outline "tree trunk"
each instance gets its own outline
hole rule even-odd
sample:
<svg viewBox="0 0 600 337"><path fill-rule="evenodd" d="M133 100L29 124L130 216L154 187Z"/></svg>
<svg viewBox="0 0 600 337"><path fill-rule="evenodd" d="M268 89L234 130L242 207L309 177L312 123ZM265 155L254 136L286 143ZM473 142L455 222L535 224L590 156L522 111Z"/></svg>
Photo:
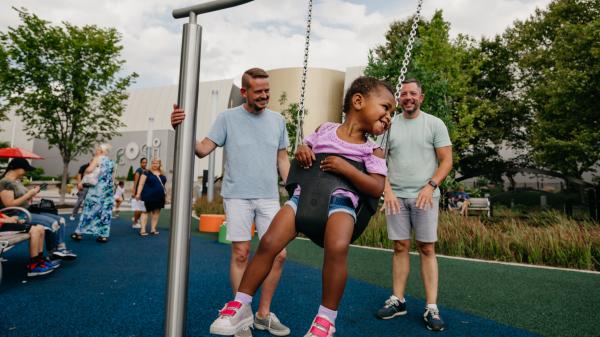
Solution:
<svg viewBox="0 0 600 337"><path fill-rule="evenodd" d="M68 182L68 171L69 161L63 161L63 170L61 182L60 195L59 204L64 206L65 202L66 186Z"/></svg>

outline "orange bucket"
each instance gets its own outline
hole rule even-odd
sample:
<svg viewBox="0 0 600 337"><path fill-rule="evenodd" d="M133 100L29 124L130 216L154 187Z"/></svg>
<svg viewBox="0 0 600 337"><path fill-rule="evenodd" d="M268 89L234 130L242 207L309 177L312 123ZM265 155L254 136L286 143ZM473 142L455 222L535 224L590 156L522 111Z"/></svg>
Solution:
<svg viewBox="0 0 600 337"><path fill-rule="evenodd" d="M201 214L199 222L199 231L201 232L218 233L220 229L221 224L225 221L225 215L221 214Z"/></svg>

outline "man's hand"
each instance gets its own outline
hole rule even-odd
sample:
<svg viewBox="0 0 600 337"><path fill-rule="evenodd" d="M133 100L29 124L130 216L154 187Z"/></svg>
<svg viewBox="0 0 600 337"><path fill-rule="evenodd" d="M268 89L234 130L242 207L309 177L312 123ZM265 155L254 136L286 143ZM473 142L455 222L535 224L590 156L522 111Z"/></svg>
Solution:
<svg viewBox="0 0 600 337"><path fill-rule="evenodd" d="M426 209L431 206L433 206L433 193L435 189L431 186L432 185L426 184L420 191L417 197L416 202L416 207L420 209Z"/></svg>
<svg viewBox="0 0 600 337"><path fill-rule="evenodd" d="M173 110L171 114L171 122L173 129L177 126L182 123L185 118L185 112L175 104L173 104Z"/></svg>
<svg viewBox="0 0 600 337"><path fill-rule="evenodd" d="M311 167L314 160L315 161L316 159L315 154L309 146L303 144L299 146L295 155L295 159L297 160L301 167L307 169Z"/></svg>
<svg viewBox="0 0 600 337"><path fill-rule="evenodd" d="M400 212L401 206L398 200L398 199L391 189L386 189L384 192L384 202L380 210L381 211L385 211L386 216L387 215L397 214Z"/></svg>
<svg viewBox="0 0 600 337"><path fill-rule="evenodd" d="M334 173L343 175L343 172L352 166L345 160L337 156L329 156L322 160L320 164L320 168L322 171Z"/></svg>

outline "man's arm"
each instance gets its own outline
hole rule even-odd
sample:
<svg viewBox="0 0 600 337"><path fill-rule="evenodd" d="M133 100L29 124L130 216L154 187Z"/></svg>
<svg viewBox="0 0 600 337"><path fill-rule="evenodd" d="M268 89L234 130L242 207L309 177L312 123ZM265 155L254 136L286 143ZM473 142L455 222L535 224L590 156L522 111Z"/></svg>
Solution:
<svg viewBox="0 0 600 337"><path fill-rule="evenodd" d="M434 182L439 186L450 172L452 168L453 161L452 160L452 149L450 145L445 147L435 148L436 155L438 160L438 167L435 172L431 179ZM431 185L427 184L420 191L416 201L416 208L424 208L428 205L432 205L433 201L432 200L433 192L436 190Z"/></svg>
<svg viewBox="0 0 600 337"><path fill-rule="evenodd" d="M210 154L217 146L218 145L208 138L205 138L201 141L196 143L195 148L195 154L200 158L202 158Z"/></svg>
<svg viewBox="0 0 600 337"><path fill-rule="evenodd" d="M196 142L195 149L195 153L200 159L210 154L218 145L210 139L205 137L202 141ZM173 110L171 114L171 123L174 129L175 128L182 123L185 118L185 112L175 104L173 106Z"/></svg>
<svg viewBox="0 0 600 337"><path fill-rule="evenodd" d="M438 167L436 171L431 179L438 185L442 183L451 170L453 165L452 150L451 146L445 146L447 147L436 148L435 150L437 158L439 163Z"/></svg>
<svg viewBox="0 0 600 337"><path fill-rule="evenodd" d="M287 179L290 167L290 164L287 151L286 149L279 149L277 155L277 166L279 174L284 183L288 180Z"/></svg>

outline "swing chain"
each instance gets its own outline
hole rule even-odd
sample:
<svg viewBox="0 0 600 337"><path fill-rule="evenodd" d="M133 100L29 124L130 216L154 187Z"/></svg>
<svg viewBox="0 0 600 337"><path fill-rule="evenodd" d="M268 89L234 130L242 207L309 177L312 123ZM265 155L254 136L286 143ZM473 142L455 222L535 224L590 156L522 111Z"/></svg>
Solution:
<svg viewBox="0 0 600 337"><path fill-rule="evenodd" d="M417 10L414 17L408 41L407 48L405 52L400 73L396 87L396 91L395 96L397 102L399 102L402 87L402 83L404 82L411 56L411 54L415 40L419 22L422 8L423 0L419 0L418 3Z"/></svg>
<svg viewBox="0 0 600 337"><path fill-rule="evenodd" d="M400 96L403 84L408 68L410 60L413 47L415 40L421 13L422 8L423 0L419 0L416 12L413 21L411 29L409 36L407 45L398 80L396 87L395 98L398 104L400 100ZM380 144L381 147L384 148L384 158L387 159L389 152L388 144L391 130L387 130L381 139Z"/></svg>
<svg viewBox="0 0 600 337"><path fill-rule="evenodd" d="M301 84L300 93L298 125L297 126L295 144L294 148L294 152L296 151L298 146L303 142L303 125L305 113L305 95L306 83L308 67L309 47L310 43L310 37L312 18L312 13L313 1L309 0L308 3L307 24L306 28L304 53L303 70L301 78Z"/></svg>

